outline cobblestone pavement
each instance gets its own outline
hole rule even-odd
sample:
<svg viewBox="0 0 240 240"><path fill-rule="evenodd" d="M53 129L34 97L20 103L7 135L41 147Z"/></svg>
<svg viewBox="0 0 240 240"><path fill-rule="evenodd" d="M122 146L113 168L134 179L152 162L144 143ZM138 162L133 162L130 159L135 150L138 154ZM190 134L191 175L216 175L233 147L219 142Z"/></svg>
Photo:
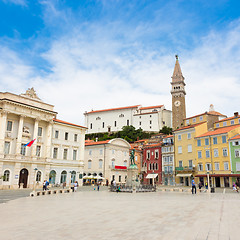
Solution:
<svg viewBox="0 0 240 240"><path fill-rule="evenodd" d="M240 218L240 212L239 208L240 200L240 194L201 194L193 195L189 193L160 192L150 193L113 193L106 191L93 191L80 191L76 193L51 195L35 197L20 198L0 205L0 227L1 239L60 239L87 239L91 240L112 239L134 239L187 240L223 240L227 239L236 240L240 240L238 225Z"/></svg>
<svg viewBox="0 0 240 240"><path fill-rule="evenodd" d="M20 189L22 190L18 189L20 190L0 190L0 203L5 203L11 200L17 199L20 198L29 196L31 191L33 190L29 189Z"/></svg>
<svg viewBox="0 0 240 240"><path fill-rule="evenodd" d="M3 203L5 203L11 200L12 200L24 197L28 197L32 191L32 189L18 189L16 190L0 190L0 204ZM85 186L78 189L81 191L91 191L95 189L96 191L97 187L95 186ZM107 187L103 186L101 186L100 189L100 191L107 191L108 189ZM61 189L59 188L50 188L50 190L55 189ZM41 191L43 189L36 189Z"/></svg>

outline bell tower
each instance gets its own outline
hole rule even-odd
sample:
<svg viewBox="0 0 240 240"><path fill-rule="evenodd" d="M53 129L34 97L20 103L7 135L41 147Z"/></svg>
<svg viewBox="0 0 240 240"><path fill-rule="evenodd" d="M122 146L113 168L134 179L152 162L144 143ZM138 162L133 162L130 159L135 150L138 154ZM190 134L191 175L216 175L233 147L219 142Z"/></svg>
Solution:
<svg viewBox="0 0 240 240"><path fill-rule="evenodd" d="M183 121L186 117L185 94L186 96L184 78L182 74L178 58L178 55L176 55L176 61L174 70L171 83L172 87L171 93L172 95L172 124L173 130L175 130L181 127L183 123Z"/></svg>

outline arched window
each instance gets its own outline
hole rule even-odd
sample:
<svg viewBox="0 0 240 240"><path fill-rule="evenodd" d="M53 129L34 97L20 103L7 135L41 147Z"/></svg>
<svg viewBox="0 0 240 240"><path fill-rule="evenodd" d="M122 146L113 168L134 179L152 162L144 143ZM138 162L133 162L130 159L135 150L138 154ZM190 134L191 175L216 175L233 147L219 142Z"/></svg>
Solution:
<svg viewBox="0 0 240 240"><path fill-rule="evenodd" d="M158 164L156 163L155 165L155 169L158 170Z"/></svg>
<svg viewBox="0 0 240 240"><path fill-rule="evenodd" d="M149 165L149 170L151 170L151 162Z"/></svg>
<svg viewBox="0 0 240 240"><path fill-rule="evenodd" d="M41 181L41 172L39 170L36 175L36 181L39 182Z"/></svg>
<svg viewBox="0 0 240 240"><path fill-rule="evenodd" d="M65 170L61 172L61 178L60 183L65 183L66 181L67 176L67 172Z"/></svg>
<svg viewBox="0 0 240 240"><path fill-rule="evenodd" d="M74 183L76 180L76 171L72 171L71 174L71 183Z"/></svg>
<svg viewBox="0 0 240 240"><path fill-rule="evenodd" d="M55 170L51 170L50 174L49 175L49 183L51 184L55 184L56 175L56 171Z"/></svg>
<svg viewBox="0 0 240 240"><path fill-rule="evenodd" d="M3 181L8 182L10 177L10 171L9 170L5 170L4 173Z"/></svg>
<svg viewBox="0 0 240 240"><path fill-rule="evenodd" d="M103 160L101 158L99 161L99 169L102 169L103 165Z"/></svg>
<svg viewBox="0 0 240 240"><path fill-rule="evenodd" d="M91 169L92 163L92 161L90 160L88 160L88 169Z"/></svg>
<svg viewBox="0 0 240 240"><path fill-rule="evenodd" d="M153 162L152 166L152 170L155 170L155 164Z"/></svg>

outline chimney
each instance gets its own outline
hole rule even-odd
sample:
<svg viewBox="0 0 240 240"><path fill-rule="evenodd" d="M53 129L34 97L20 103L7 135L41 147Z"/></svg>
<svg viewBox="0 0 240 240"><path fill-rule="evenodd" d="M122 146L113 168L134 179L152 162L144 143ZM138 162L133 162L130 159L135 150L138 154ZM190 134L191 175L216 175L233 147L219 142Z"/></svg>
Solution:
<svg viewBox="0 0 240 240"><path fill-rule="evenodd" d="M137 141L139 141L139 137L137 137Z"/></svg>
<svg viewBox="0 0 240 240"><path fill-rule="evenodd" d="M98 142L98 137L96 137L96 142Z"/></svg>
<svg viewBox="0 0 240 240"><path fill-rule="evenodd" d="M238 112L234 112L234 116L237 117L238 117L239 113Z"/></svg>

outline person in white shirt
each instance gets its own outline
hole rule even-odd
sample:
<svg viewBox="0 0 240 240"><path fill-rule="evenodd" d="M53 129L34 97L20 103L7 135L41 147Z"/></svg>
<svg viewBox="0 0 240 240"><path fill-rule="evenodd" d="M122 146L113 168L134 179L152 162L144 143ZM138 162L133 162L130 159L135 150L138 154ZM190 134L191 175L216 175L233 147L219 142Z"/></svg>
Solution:
<svg viewBox="0 0 240 240"><path fill-rule="evenodd" d="M74 183L74 192L78 191L77 190L78 184L76 180Z"/></svg>

